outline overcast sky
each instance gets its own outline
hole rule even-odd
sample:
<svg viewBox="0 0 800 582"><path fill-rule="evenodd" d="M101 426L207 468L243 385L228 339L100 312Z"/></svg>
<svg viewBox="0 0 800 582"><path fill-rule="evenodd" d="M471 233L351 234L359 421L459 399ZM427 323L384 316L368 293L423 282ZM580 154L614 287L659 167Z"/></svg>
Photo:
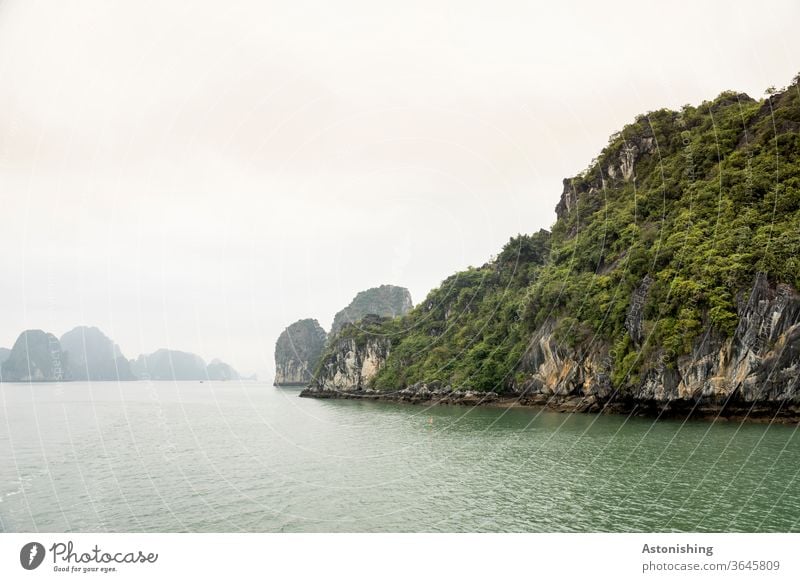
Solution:
<svg viewBox="0 0 800 582"><path fill-rule="evenodd" d="M74 2L21 0L0 2L0 346L10 347L21 330L38 327L59 335L78 324L97 325L118 342L128 358L166 346L224 359L243 371L271 379L274 340L286 325L302 317L316 317L328 329L333 317L359 290L385 283L407 286L416 303L453 271L485 262L512 235L551 226L563 178L581 172L615 132L641 112L707 100L730 88L760 97L769 85L785 86L800 69L800 2L781 2L513 2L509 1L219 2Z"/></svg>

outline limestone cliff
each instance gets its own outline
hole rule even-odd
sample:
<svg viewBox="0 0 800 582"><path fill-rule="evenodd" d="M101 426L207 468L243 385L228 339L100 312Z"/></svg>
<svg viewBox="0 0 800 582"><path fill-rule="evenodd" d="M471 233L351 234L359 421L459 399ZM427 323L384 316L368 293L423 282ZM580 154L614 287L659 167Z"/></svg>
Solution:
<svg viewBox="0 0 800 582"><path fill-rule="evenodd" d="M347 341L325 356L308 396L380 397L403 400L478 403L502 398L567 410L800 419L800 158L800 75L789 88L760 102L731 91L696 107L651 112L622 129L585 171L564 181L552 231L513 237L494 260L452 275L406 316L348 332ZM373 374L358 373L366 359Z"/></svg>
<svg viewBox="0 0 800 582"><path fill-rule="evenodd" d="M661 348L649 357L637 374L629 374L617 387L612 380L614 360L607 342L591 342L579 347L570 347L558 336L556 319L549 319L536 329L522 358L513 381L495 391L483 392L446 385L437 380L398 386L396 390L375 390L374 379L387 363L392 351L392 339L381 336L380 318L362 321L360 329L348 325L321 364L313 384L302 395L322 397L376 397L414 402L436 401L441 403L474 404L493 402L502 397L526 404L539 404L562 410L628 412L635 410L654 415L734 416L755 418L800 419L800 294L787 284L771 285L765 275L759 273L750 292L740 294L738 324L733 335L726 338L709 327L695 342L692 351L674 359ZM633 299L627 314L632 339L641 335L642 323L637 315L642 309L641 303ZM645 280L638 290L648 287Z"/></svg>
<svg viewBox="0 0 800 582"><path fill-rule="evenodd" d="M69 364L68 376L73 380L110 381L118 380L126 381L135 379L128 360L121 353L119 347L98 328L82 326L74 329L62 335L60 342L62 349L68 354Z"/></svg>
<svg viewBox="0 0 800 582"><path fill-rule="evenodd" d="M352 381L354 387L362 385L366 377L348 368L355 364L339 351L347 352L347 341L340 342L340 333L350 325L360 326L362 321L373 322L378 318L393 318L406 314L413 306L410 294L406 288L390 285L382 285L358 293L349 304L335 315L330 335L326 333L315 319L305 319L294 323L281 334L276 342L275 355L276 375L274 385L296 385L305 386L310 383L325 351L336 354L337 362L330 364L331 379L329 385L344 385L347 378ZM371 378L375 372L369 370L370 362L381 356L373 354L358 354L359 367L364 362L366 375Z"/></svg>
<svg viewBox="0 0 800 582"><path fill-rule="evenodd" d="M525 374L520 382L513 384L511 392L534 402L559 406L567 402L586 410L616 409L625 410L637 407L661 414L688 412L738 414L754 416L796 417L800 412L800 295L786 284L770 285L764 274L759 274L750 293L740 295L738 326L730 338L709 327L695 342L691 351L674 359L661 348L650 355L636 374L630 374L624 380L624 389L615 388L612 382L613 358L608 344L599 342L577 349L567 347L557 339L552 320L541 326L532 337L520 368ZM629 320L640 307L633 302L628 313Z"/></svg>
<svg viewBox="0 0 800 582"><path fill-rule="evenodd" d="M413 306L410 293L407 288L390 285L382 285L358 293L353 299L350 304L335 315L331 331L332 336L336 335L345 324L357 322L368 315L374 315L391 318L406 314Z"/></svg>
<svg viewBox="0 0 800 582"><path fill-rule="evenodd" d="M316 379L306 392L320 394L330 391L358 392L369 388L371 382L388 358L391 343L389 339L375 335L362 340L358 331L379 326L385 319L374 315L367 315L357 324L346 324L332 341L333 345L328 346L325 357L317 371Z"/></svg>
<svg viewBox="0 0 800 582"><path fill-rule="evenodd" d="M311 380L325 346L327 335L316 319L303 319L292 324L283 331L276 342L275 353L275 361L276 373L274 382L275 386L307 385Z"/></svg>
<svg viewBox="0 0 800 582"><path fill-rule="evenodd" d="M54 335L40 330L29 330L24 332L19 336L7 358L2 364L2 373L0 377L6 382L23 382L60 381L69 379L67 372L68 361L59 341Z"/></svg>

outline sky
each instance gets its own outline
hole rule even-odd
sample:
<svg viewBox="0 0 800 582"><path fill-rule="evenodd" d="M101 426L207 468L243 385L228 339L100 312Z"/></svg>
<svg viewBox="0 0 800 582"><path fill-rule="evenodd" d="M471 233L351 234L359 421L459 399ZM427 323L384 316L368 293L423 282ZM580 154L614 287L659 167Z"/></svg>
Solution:
<svg viewBox="0 0 800 582"><path fill-rule="evenodd" d="M760 98L768 86L785 86L800 69L800 2L780 1L757 6L751 2L577 2L477 1L332 2L20 1L0 1L0 346L10 347L24 329L43 329L59 336L76 325L98 325L130 358L165 347L221 358L243 371L271 381L275 339L290 322L315 317L325 328L358 291L385 283L408 287L416 303L454 271L485 263L513 235L551 227L563 180L584 170L613 134L642 112L704 101L732 88Z"/></svg>

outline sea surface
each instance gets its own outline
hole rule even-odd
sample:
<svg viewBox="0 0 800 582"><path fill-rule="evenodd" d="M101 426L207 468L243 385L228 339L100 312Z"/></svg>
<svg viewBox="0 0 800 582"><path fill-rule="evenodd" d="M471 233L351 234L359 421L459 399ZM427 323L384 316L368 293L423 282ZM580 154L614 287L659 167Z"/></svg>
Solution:
<svg viewBox="0 0 800 582"><path fill-rule="evenodd" d="M279 389L265 383L213 382L133 382L125 383L0 384L0 531L154 531L158 532L441 531L800 531L800 437L795 426L759 424L693 422L547 412L531 409L432 407L373 402L300 399L296 389Z"/></svg>

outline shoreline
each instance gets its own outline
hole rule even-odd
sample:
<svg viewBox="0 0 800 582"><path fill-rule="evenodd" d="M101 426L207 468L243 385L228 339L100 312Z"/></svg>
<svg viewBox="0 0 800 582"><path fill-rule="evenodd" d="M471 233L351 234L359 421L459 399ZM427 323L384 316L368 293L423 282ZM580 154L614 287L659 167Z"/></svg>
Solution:
<svg viewBox="0 0 800 582"><path fill-rule="evenodd" d="M703 399L696 400L638 401L623 397L601 400L593 396L533 394L500 394L493 392L459 391L430 391L424 394L407 389L389 393L372 390L344 391L306 387L298 395L304 398L381 401L412 405L438 406L442 405L505 408L524 408L546 410L550 412L636 416L642 418L680 420L699 420L707 422L740 422L791 425L800 423L800 407L797 403L768 401L751 402Z"/></svg>

